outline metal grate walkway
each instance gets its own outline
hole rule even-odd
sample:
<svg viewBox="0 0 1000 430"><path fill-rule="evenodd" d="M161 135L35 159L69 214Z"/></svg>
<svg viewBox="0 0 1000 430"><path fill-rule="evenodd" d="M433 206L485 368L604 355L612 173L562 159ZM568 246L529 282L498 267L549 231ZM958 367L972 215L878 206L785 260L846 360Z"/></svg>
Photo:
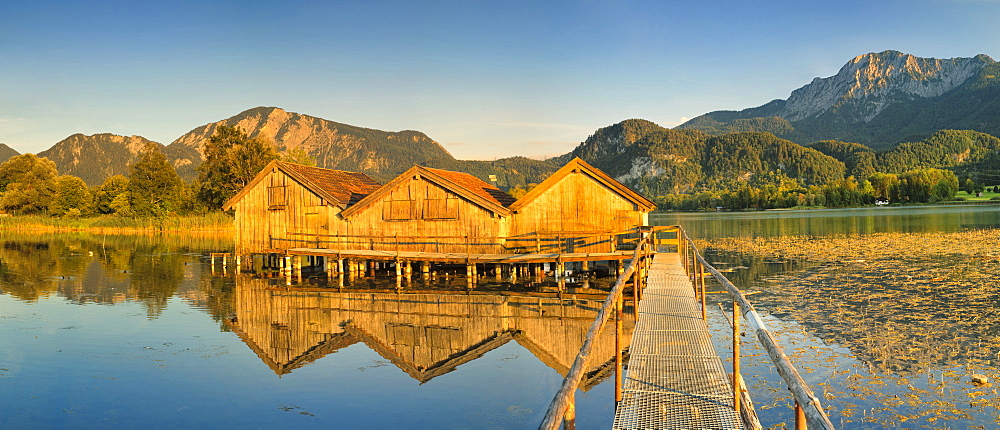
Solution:
<svg viewBox="0 0 1000 430"><path fill-rule="evenodd" d="M623 398L617 408L613 429L739 429L743 427L733 408L731 386L721 360L713 348L706 323L701 318L701 307L695 298L692 284L685 274L678 253L658 253L654 257L647 284L638 308L638 320L633 334L628 367L623 385Z"/></svg>

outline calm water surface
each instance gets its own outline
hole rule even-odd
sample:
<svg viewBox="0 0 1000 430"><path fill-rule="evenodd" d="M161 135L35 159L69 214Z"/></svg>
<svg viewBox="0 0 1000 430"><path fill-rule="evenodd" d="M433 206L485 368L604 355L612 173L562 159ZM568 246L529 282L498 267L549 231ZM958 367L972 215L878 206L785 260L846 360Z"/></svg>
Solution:
<svg viewBox="0 0 1000 430"><path fill-rule="evenodd" d="M782 210L750 212L674 213L652 214L650 222L656 225L683 225L691 237L697 239L710 239L720 237L758 237L847 234L863 234L883 232L947 232L968 229L1000 226L1000 205L973 206L878 207L840 209L808 210Z"/></svg>
<svg viewBox="0 0 1000 430"><path fill-rule="evenodd" d="M336 289L319 280L287 288L283 279L246 274L236 275L209 264L208 253L232 249L231 239L67 234L30 235L0 234L0 368L0 428L288 428L536 428L596 312L606 280L570 285L562 295L553 283L522 279L512 292L489 276L469 294L461 277L407 282L398 291L393 284L361 278ZM986 308L958 333L934 349L905 337L891 347L932 351L906 368L885 357L886 345L872 344L872 338L837 329L835 321L815 317L824 297L839 297L838 289L782 291L775 279L791 279L818 269L813 265L761 255L717 253L708 253L743 288L766 291L751 298L828 409L835 423L846 428L920 427L939 428L998 428L996 385L979 390L964 382L970 370L997 375L996 362L974 358L977 351L993 351L999 323ZM710 214L654 215L654 224L683 224L694 238L857 235L885 232L952 232L1000 226L1000 206L900 208ZM758 346L746 344L743 366L762 420L768 427L790 421L789 396ZM603 366L614 350L606 337L584 391L577 394L579 428L610 428L614 395ZM727 355L729 341L721 311L713 304L710 321L718 351ZM893 311L904 319L881 323L859 317L862 323L904 332L911 329L905 306ZM906 299L918 294L902 287L890 293ZM851 304L861 310L867 302Z"/></svg>
<svg viewBox="0 0 1000 430"><path fill-rule="evenodd" d="M341 290L316 283L286 288L284 280L211 269L208 253L231 249L231 239L84 235L22 235L5 233L0 239L0 401L0 428L532 428L538 425L599 307L600 286L571 284L561 296L550 282L524 282L512 293L491 293L487 284L468 294L463 286L421 293L411 291L428 283L405 283L401 292L377 282L357 282ZM613 416L613 395L603 363L613 355L613 343L605 336L583 392L577 394L579 423L582 428L608 428Z"/></svg>
<svg viewBox="0 0 1000 430"><path fill-rule="evenodd" d="M1000 396L997 389L1000 372L1000 290L996 268L1000 261L995 248L970 243L957 249L933 249L925 233L970 234L979 229L1000 229L1000 206L969 206L965 207L928 207L656 215L652 221L662 225L682 224L701 244L707 257L742 289L759 292L750 298L811 387L821 399L836 426L844 428L1000 428ZM894 233L893 241L873 254L819 264L765 252L721 252L713 248L712 241L722 238L757 238L761 240L798 236L856 245L872 240L880 233ZM744 337L742 369L765 427L793 422L790 396L752 334ZM709 320L718 352L727 358L731 337L718 303L711 303ZM992 383L981 387L969 382L972 373L990 376ZM720 304L730 313L729 303Z"/></svg>

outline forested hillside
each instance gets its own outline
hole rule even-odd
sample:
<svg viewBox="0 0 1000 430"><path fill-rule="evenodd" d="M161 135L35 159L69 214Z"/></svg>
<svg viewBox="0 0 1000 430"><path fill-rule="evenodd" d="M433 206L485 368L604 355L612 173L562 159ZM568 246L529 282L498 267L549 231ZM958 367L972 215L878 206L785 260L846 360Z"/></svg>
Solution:
<svg viewBox="0 0 1000 430"><path fill-rule="evenodd" d="M979 187L990 185L989 178L1000 178L1000 139L981 132L946 130L937 132L920 141L904 143L891 150L879 152L859 143L830 140L815 142L806 147L765 132L731 133L717 136L691 129L666 129L644 120L626 120L619 124L600 129L573 152L654 200L664 209L695 210L722 207L732 209L807 206L850 206L870 204L877 198L887 198L894 202L927 202L953 198L959 182L970 182Z"/></svg>

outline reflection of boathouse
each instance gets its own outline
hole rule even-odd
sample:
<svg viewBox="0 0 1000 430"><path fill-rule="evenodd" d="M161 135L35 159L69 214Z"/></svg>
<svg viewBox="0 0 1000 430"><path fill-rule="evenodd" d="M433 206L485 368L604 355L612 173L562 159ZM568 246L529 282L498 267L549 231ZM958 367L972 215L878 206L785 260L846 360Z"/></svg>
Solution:
<svg viewBox="0 0 1000 430"><path fill-rule="evenodd" d="M236 277L236 316L227 323L277 375L283 375L336 351L356 343L363 343L420 382L426 382L482 355L510 341L514 341L526 348L547 365L564 375L568 372L603 299L598 297L574 300L548 296L478 294L439 292L373 293L301 290L270 286L269 280L241 274ZM607 368L614 366L614 331L601 335L590 361L588 387L602 379ZM625 345L630 337L632 321L626 318Z"/></svg>

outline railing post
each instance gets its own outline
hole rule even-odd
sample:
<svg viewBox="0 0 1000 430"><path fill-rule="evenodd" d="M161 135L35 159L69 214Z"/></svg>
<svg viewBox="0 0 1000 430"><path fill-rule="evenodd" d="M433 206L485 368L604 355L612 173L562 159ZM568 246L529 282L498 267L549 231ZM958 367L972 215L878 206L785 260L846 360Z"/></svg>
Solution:
<svg viewBox="0 0 1000 430"><path fill-rule="evenodd" d="M736 416L740 416L741 398L741 391L740 382L741 378L740 353L740 304L734 300L733 305L733 372L732 379L734 406Z"/></svg>
<svg viewBox="0 0 1000 430"><path fill-rule="evenodd" d="M636 321L638 318L638 311L639 291L638 286L633 283L632 294L633 304L633 315L636 316Z"/></svg>
<svg viewBox="0 0 1000 430"><path fill-rule="evenodd" d="M620 294L616 299L615 330L615 402L621 402L622 398L622 351L623 311L623 300Z"/></svg>
<svg viewBox="0 0 1000 430"><path fill-rule="evenodd" d="M700 289L701 303L702 317L704 321L707 321L707 304L706 283L705 276L704 267L699 261L698 268L698 272L700 280Z"/></svg>

